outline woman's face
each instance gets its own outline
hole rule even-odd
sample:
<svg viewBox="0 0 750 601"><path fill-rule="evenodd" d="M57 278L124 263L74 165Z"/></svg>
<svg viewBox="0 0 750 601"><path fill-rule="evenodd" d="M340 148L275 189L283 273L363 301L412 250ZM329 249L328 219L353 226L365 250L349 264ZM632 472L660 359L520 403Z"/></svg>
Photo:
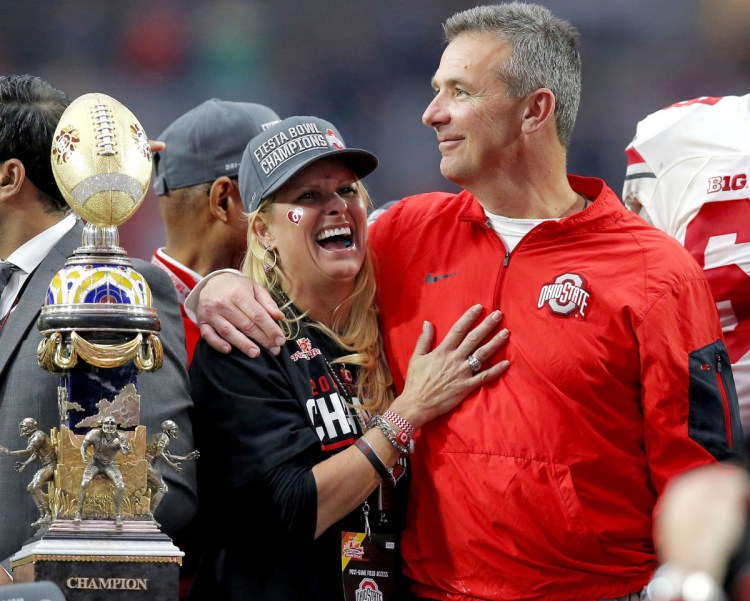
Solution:
<svg viewBox="0 0 750 601"><path fill-rule="evenodd" d="M281 266L292 287L289 292L296 296L295 291L317 289L323 292L345 282L352 285L362 266L365 257L367 238L366 224L367 202L356 185L357 178L351 170L336 158L326 158L315 162L298 173L276 192L270 215L265 216L268 223L266 235L260 235L261 239L270 243L278 254Z"/></svg>

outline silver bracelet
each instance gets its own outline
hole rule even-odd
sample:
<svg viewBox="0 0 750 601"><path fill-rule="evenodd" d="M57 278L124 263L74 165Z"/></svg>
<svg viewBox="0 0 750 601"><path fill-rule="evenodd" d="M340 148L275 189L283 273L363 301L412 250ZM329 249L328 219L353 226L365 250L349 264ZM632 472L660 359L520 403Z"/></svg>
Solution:
<svg viewBox="0 0 750 601"><path fill-rule="evenodd" d="M369 428L378 427L393 447L403 454L412 454L414 450L414 442L412 438L408 437L404 440L405 444L398 440L399 431L392 425L379 415L375 415L370 422Z"/></svg>

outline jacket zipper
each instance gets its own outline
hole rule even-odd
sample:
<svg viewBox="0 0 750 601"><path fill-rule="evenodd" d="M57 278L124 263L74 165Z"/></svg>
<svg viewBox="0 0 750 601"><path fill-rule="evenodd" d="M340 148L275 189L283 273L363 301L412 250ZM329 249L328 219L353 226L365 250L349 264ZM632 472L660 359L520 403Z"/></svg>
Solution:
<svg viewBox="0 0 750 601"><path fill-rule="evenodd" d="M715 355L716 369L716 377L719 390L722 400L724 412L725 426L728 443L730 448L733 448L731 421L731 415L726 391L722 375L722 362L720 354L716 353Z"/></svg>

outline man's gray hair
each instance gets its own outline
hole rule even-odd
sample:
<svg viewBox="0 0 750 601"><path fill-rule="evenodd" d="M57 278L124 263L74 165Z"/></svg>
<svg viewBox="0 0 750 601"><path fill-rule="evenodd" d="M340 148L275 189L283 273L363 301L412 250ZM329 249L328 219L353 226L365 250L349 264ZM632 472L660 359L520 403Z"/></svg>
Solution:
<svg viewBox="0 0 750 601"><path fill-rule="evenodd" d="M461 34L494 33L510 45L511 55L497 76L506 84L510 98L524 96L540 88L549 88L556 98L555 117L559 139L565 146L569 144L577 113L581 90L581 63L577 48L578 32L569 22L557 18L547 9L538 5L519 2L509 2L503 4L480 6L457 13L448 19L443 26L446 39L448 43Z"/></svg>

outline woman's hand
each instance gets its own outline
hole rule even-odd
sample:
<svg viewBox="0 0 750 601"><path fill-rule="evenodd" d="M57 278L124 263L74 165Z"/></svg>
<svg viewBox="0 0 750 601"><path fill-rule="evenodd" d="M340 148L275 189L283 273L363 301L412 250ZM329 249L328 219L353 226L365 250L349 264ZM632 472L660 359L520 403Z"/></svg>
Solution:
<svg viewBox="0 0 750 601"><path fill-rule="evenodd" d="M434 336L434 327L429 322L425 323L409 365L404 391L391 405L391 409L407 420L416 428L455 407L469 392L504 373L509 367L509 361L502 361L494 365L489 365L491 357L509 338L506 328L493 335L487 342L482 343L499 325L501 317L500 311L494 311L477 326L471 329L483 309L479 304L467 311L453 326L445 338L434 350L430 351ZM370 494L380 482L379 476L359 449L350 448L315 465L313 471L318 493L318 513L316 538L337 521L350 512ZM371 428L364 437L387 468L392 468L401 455L378 428ZM467 360L471 354L483 364L477 372L473 371Z"/></svg>
<svg viewBox="0 0 750 601"><path fill-rule="evenodd" d="M471 328L482 311L481 305L475 305L466 312L453 326L445 338L434 350L430 351L433 342L434 326L426 321L410 361L403 393L391 404L391 409L417 428L452 409L472 391L479 386L496 378L509 369L509 362L505 360L489 366L492 355L508 341L509 333L507 329L500 330L486 342L481 344L499 325L501 318L501 311L494 311L477 326ZM482 366L475 372L470 365L468 359L471 354Z"/></svg>

